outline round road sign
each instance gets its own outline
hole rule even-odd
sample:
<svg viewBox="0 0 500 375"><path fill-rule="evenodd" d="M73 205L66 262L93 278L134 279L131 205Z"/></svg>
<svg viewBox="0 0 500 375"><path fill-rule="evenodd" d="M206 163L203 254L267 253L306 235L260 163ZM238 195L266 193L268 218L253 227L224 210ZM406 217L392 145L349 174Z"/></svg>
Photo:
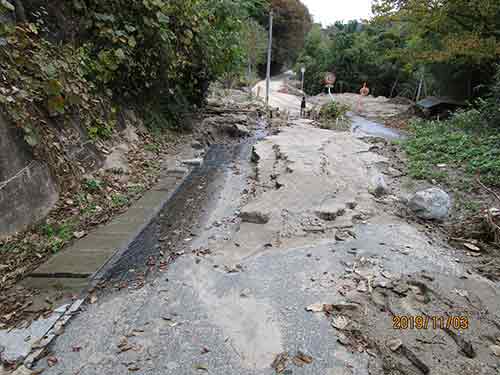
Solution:
<svg viewBox="0 0 500 375"><path fill-rule="evenodd" d="M336 75L333 73L327 73L325 76L325 84L328 85L333 85L335 83L336 79Z"/></svg>

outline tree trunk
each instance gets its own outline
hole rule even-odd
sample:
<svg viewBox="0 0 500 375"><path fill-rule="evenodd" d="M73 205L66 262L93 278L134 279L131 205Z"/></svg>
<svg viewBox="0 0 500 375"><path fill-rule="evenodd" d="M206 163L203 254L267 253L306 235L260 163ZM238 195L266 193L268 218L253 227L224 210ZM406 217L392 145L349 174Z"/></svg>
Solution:
<svg viewBox="0 0 500 375"><path fill-rule="evenodd" d="M25 10L21 0L14 0L16 15L16 19L17 23L26 23L27 21Z"/></svg>
<svg viewBox="0 0 500 375"><path fill-rule="evenodd" d="M396 88L399 82L399 77L397 77L397 78L391 89L389 98L393 98L393 95Z"/></svg>

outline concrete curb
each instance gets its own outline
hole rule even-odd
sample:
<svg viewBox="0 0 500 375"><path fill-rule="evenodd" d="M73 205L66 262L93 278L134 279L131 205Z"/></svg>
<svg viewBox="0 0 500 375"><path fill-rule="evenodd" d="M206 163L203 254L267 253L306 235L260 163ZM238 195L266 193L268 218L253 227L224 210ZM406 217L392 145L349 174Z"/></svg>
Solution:
<svg viewBox="0 0 500 375"><path fill-rule="evenodd" d="M137 228L123 236L123 242L94 273L87 277L81 277L82 281L87 279L86 285L78 294L78 299L69 304L62 306L55 310L51 318L41 321L42 326L38 330L38 335L32 337L30 327L25 329L15 330L15 337L10 331L5 334L11 336L10 351L20 350L16 362L21 365L20 369L25 368L30 369L36 361L42 358L47 348L60 333L64 327L78 311L88 298L91 291L102 281L107 278L113 268L131 248L134 243L155 223L161 212L175 195L181 190L183 185L198 167L188 170L175 169L168 171L155 187L147 192L128 209L131 210L141 205L141 200L148 199L148 195L154 199L154 195L166 194L152 208L148 207L148 214L144 216L142 222L137 223ZM32 279L51 278L50 274L44 275L43 273L32 278ZM30 340L31 344L25 342L24 337L30 336L36 341ZM101 228L113 225L113 220ZM167 183L170 178L171 185ZM26 345L30 345L28 351Z"/></svg>
<svg viewBox="0 0 500 375"><path fill-rule="evenodd" d="M173 190L169 191L165 198L160 201L143 224L139 226L137 230L131 235L129 237L125 245L120 248L90 277L89 284L89 290L93 288L106 277L115 265L130 248L135 242L158 217L160 213L181 188L184 183L195 169L193 168L187 173L182 175ZM151 190L155 191L163 191L158 185ZM173 173L180 175L180 171L174 170Z"/></svg>

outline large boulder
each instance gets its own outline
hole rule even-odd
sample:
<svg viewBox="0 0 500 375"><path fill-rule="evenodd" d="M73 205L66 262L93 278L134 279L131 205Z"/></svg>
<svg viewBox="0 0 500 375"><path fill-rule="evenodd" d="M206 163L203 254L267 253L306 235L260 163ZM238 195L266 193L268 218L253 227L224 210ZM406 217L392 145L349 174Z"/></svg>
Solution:
<svg viewBox="0 0 500 375"><path fill-rule="evenodd" d="M451 200L449 194L438 188L431 188L415 193L410 199L407 206L420 218L428 220L443 220L448 217L449 211L451 207Z"/></svg>

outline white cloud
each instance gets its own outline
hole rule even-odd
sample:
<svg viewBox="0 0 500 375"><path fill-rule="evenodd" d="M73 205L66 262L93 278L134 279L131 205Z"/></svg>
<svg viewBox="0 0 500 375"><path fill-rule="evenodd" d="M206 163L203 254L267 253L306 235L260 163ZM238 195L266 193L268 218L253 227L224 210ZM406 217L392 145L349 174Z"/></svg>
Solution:
<svg viewBox="0 0 500 375"><path fill-rule="evenodd" d="M326 26L332 24L336 21L346 21L354 19L369 19L372 15L371 10L372 0L301 0L309 9L310 12L313 16L315 22L319 22Z"/></svg>

